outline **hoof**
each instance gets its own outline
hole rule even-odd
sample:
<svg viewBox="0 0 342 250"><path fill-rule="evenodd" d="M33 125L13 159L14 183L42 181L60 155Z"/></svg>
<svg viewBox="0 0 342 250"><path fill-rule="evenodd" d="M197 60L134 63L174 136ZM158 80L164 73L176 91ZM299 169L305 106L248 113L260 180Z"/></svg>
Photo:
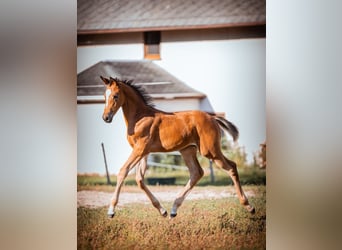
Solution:
<svg viewBox="0 0 342 250"><path fill-rule="evenodd" d="M250 214L255 214L255 208L252 206L248 206L250 207L247 207L248 212L252 213Z"/></svg>
<svg viewBox="0 0 342 250"><path fill-rule="evenodd" d="M170 219L175 218L177 215L178 214L170 214Z"/></svg>
<svg viewBox="0 0 342 250"><path fill-rule="evenodd" d="M113 218L115 214L114 207L110 206L107 213L108 218Z"/></svg>
<svg viewBox="0 0 342 250"><path fill-rule="evenodd" d="M168 214L167 211L165 211L161 214L163 217L167 217Z"/></svg>
<svg viewBox="0 0 342 250"><path fill-rule="evenodd" d="M116 213L109 213L107 214L108 218L113 218L115 214Z"/></svg>

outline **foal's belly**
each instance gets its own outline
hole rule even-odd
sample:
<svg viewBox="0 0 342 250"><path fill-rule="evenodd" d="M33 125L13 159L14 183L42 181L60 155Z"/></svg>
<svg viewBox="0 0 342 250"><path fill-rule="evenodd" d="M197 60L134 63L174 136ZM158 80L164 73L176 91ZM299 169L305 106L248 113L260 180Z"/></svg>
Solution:
<svg viewBox="0 0 342 250"><path fill-rule="evenodd" d="M183 148L189 144L191 144L195 143L195 139L193 135L193 131L189 125L181 119L170 119L170 121L165 121L160 125L157 138L162 149L166 151L171 151L178 150L182 148Z"/></svg>

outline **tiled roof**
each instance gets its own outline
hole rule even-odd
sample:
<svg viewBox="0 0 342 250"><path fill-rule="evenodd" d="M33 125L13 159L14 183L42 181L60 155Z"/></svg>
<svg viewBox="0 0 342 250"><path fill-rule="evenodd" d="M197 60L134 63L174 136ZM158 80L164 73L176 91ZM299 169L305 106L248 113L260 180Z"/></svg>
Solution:
<svg viewBox="0 0 342 250"><path fill-rule="evenodd" d="M205 95L193 89L151 61L147 60L133 60L121 61L114 60L116 61L102 61L79 73L77 77L77 97L88 96L103 96L105 88L100 76L118 78L122 80L133 80L133 83L143 85L144 89L153 97L165 97L169 96L176 97L192 97L203 98Z"/></svg>
<svg viewBox="0 0 342 250"><path fill-rule="evenodd" d="M182 28L211 27L225 27L241 25L266 24L266 0L139 0L77 0L77 25L78 33L85 33L110 31L114 32L134 30L161 30Z"/></svg>

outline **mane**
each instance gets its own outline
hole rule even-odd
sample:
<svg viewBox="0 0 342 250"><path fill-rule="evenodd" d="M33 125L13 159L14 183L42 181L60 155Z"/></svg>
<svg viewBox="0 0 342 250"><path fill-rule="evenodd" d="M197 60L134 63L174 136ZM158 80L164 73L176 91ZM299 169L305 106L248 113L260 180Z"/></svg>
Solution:
<svg viewBox="0 0 342 250"><path fill-rule="evenodd" d="M142 86L137 85L133 83L133 80L121 80L117 78L112 78L114 81L122 83L131 88L140 96L145 104L153 108L154 108L154 104L152 100L152 98L146 91Z"/></svg>

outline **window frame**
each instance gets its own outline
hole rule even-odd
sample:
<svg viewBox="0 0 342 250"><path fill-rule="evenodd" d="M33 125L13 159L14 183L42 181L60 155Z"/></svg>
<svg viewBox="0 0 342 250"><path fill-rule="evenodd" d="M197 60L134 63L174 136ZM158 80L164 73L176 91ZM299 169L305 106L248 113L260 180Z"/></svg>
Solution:
<svg viewBox="0 0 342 250"><path fill-rule="evenodd" d="M160 52L161 47L160 43L161 39L161 32L159 31L150 31L148 32L144 32L144 57L145 59L154 60L159 60L161 59ZM151 47L153 46L158 46L156 47L158 51L157 53L151 53ZM155 49L154 47L153 50Z"/></svg>

